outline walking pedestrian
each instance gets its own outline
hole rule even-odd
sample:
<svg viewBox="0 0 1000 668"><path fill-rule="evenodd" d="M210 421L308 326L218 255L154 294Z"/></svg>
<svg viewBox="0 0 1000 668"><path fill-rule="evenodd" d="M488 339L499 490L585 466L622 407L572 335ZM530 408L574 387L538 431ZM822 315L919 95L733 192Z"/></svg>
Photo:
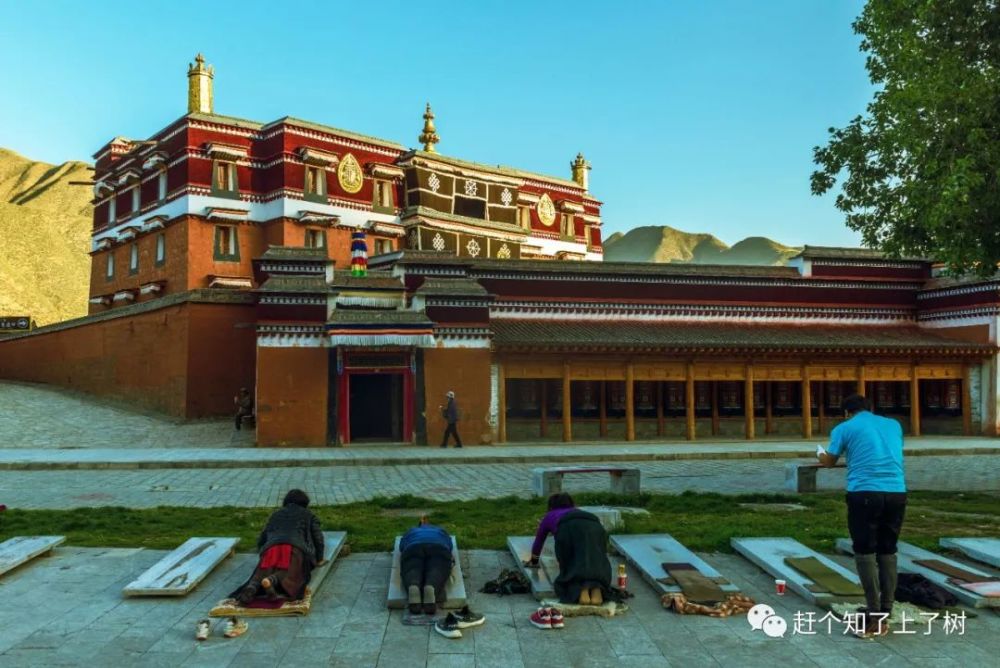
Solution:
<svg viewBox="0 0 1000 668"><path fill-rule="evenodd" d="M455 393L451 391L446 392L447 406L439 406L447 425L442 438L441 448L446 448L448 443L449 436L454 436L457 448L462 448L462 443L460 437L457 431L458 409L455 399Z"/></svg>
<svg viewBox="0 0 1000 668"><path fill-rule="evenodd" d="M243 417L253 417L253 398L247 387L242 387L234 398L234 405L236 406L235 421L235 430L240 431Z"/></svg>
<svg viewBox="0 0 1000 668"><path fill-rule="evenodd" d="M833 429L828 449L824 453L820 447L817 453L821 466L834 466L841 455L845 455L847 468L846 491L847 521L859 577L865 593L866 605L865 635L884 635L888 633L888 616L892 611L897 583L897 545L904 518L907 500L903 460L903 432L898 421L872 414L866 397L857 394L846 397L842 404L847 420Z"/></svg>

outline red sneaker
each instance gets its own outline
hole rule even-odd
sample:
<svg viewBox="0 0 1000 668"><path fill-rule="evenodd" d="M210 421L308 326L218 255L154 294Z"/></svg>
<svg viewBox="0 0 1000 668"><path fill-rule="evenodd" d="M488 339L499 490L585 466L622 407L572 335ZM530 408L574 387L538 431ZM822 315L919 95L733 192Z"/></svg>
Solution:
<svg viewBox="0 0 1000 668"><path fill-rule="evenodd" d="M540 608L529 617L530 623L536 627L543 630L550 630L553 628L551 616L550 612L548 608Z"/></svg>
<svg viewBox="0 0 1000 668"><path fill-rule="evenodd" d="M551 624L552 628L557 629L565 628L564 619L563 613L559 609L555 608L550 608L548 609L550 616Z"/></svg>

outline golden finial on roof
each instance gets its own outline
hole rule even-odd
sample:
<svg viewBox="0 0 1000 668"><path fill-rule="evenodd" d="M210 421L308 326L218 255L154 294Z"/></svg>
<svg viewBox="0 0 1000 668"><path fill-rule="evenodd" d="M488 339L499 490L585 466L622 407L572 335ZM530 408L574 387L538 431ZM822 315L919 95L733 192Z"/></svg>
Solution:
<svg viewBox="0 0 1000 668"><path fill-rule="evenodd" d="M205 65L205 60L202 54L198 53L195 58L195 64L189 64L188 76L189 80L188 103L188 113L213 113L214 104L212 79L214 78L214 67Z"/></svg>
<svg viewBox="0 0 1000 668"><path fill-rule="evenodd" d="M435 144L439 142L439 137L436 132L434 121L435 116L431 109L431 105L427 103L425 112L423 116L424 122L423 131L418 138L419 142L423 143L423 150L432 153L436 153Z"/></svg>
<svg viewBox="0 0 1000 668"><path fill-rule="evenodd" d="M580 185L586 192L589 187L589 172L591 168L590 162L586 160L580 151L571 165L572 175L572 179Z"/></svg>

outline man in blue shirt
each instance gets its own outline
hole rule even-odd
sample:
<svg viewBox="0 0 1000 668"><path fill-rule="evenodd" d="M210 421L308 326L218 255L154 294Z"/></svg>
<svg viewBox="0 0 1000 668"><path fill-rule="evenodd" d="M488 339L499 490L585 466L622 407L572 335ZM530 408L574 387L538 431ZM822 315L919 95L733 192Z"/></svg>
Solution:
<svg viewBox="0 0 1000 668"><path fill-rule="evenodd" d="M828 450L817 454L821 465L834 466L841 455L845 456L847 469L846 499L849 529L858 572L865 594L869 619L874 620L891 613L897 581L897 544L904 517L907 500L903 461L903 431L897 420L874 415L866 398L856 394L844 399L842 406L848 419L833 429ZM879 620L877 627L881 634L888 631Z"/></svg>
<svg viewBox="0 0 1000 668"><path fill-rule="evenodd" d="M445 599L445 586L453 568L452 547L452 537L442 528L430 523L428 517L422 516L417 526L406 531L401 538L399 547L401 555L401 579L403 587L407 590L409 607L412 614L420 614L422 605L423 614L436 614L437 603Z"/></svg>

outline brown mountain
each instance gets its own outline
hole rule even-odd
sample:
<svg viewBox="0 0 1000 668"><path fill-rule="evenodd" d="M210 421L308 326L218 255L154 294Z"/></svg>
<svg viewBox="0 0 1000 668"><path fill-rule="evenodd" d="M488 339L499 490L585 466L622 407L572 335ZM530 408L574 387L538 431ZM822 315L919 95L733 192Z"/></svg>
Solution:
<svg viewBox="0 0 1000 668"><path fill-rule="evenodd" d="M90 181L89 165L81 162L67 162L57 166L30 160L0 147L0 315L30 315L40 325L86 315L90 272L89 243L92 224L91 188L71 185L69 181Z"/></svg>
<svg viewBox="0 0 1000 668"><path fill-rule="evenodd" d="M786 246L764 237L748 237L730 247L713 235L702 233L689 233L667 226L643 226L631 230L626 233L614 233L604 240L604 259L608 261L637 262L745 265L783 265L802 249Z"/></svg>

